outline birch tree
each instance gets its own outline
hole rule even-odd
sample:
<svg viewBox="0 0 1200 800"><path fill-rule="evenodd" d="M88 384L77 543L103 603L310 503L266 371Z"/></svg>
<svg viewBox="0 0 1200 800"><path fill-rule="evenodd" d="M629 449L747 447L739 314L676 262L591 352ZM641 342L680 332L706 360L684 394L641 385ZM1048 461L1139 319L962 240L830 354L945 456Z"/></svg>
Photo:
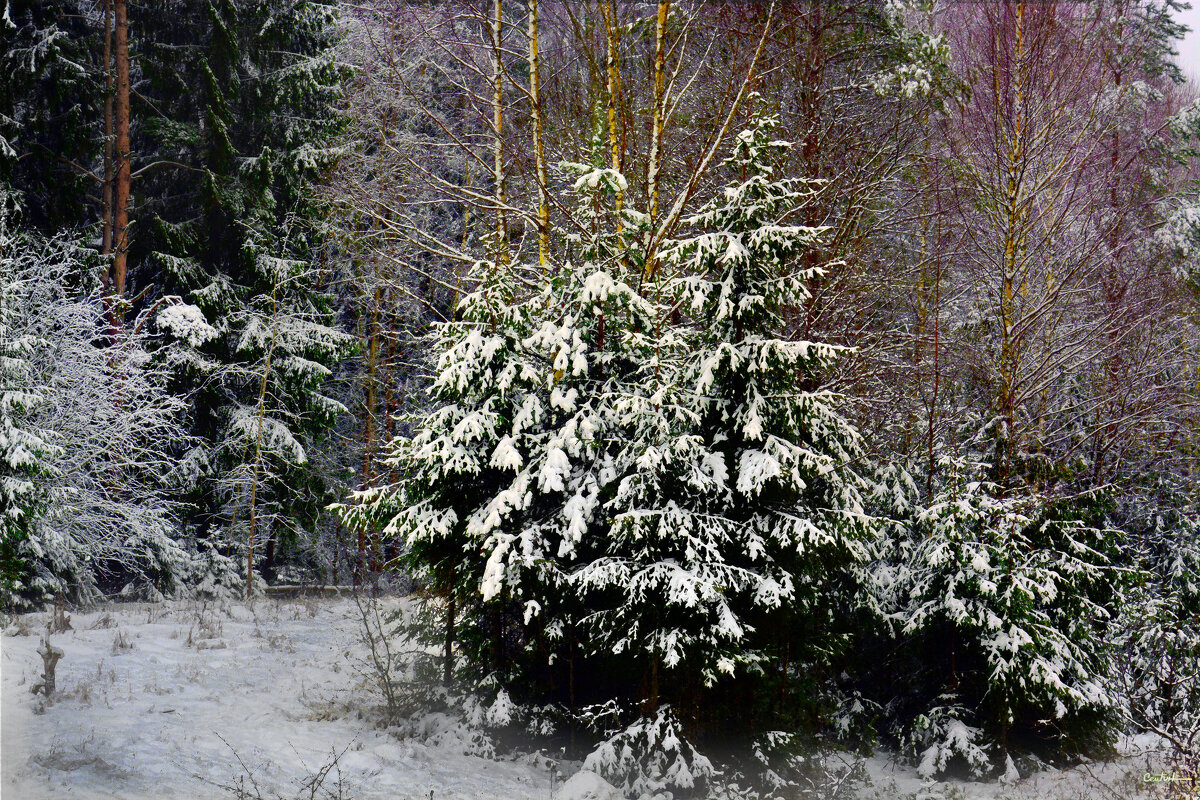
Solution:
<svg viewBox="0 0 1200 800"><path fill-rule="evenodd" d="M40 342L26 355L26 373L44 400L27 410L27 420L42 442L37 473L27 478L44 501L41 513L25 519L31 524L17 550L28 576L14 593L27 603L37 604L50 595L60 593L82 603L96 599L101 591L114 592L126 587L146 598L178 591L193 575L192 555L176 541L177 509L170 497L180 478L172 449L188 439L182 425L186 401L168 391L168 371L147 352L156 314L168 307L178 319L192 319L196 310L175 300L134 317L114 338L108 323L107 308L100 295L77 296L72 286L85 265L94 266L94 257L70 241L26 239L8 240L4 253L8 300L8 322L13 342ZM161 324L172 324L169 312Z"/></svg>

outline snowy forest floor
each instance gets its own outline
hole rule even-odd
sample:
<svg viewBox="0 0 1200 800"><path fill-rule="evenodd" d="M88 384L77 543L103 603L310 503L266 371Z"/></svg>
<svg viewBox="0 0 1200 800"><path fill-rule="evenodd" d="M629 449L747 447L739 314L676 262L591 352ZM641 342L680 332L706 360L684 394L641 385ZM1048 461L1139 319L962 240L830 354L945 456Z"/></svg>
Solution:
<svg viewBox="0 0 1200 800"><path fill-rule="evenodd" d="M537 753L491 759L465 754L465 743L449 736L413 740L381 728L359 710L372 704L362 668L366 654L358 608L352 600L264 600L250 604L181 602L121 605L72 616L73 630L51 636L51 643L66 653L58 665L56 700L47 706L29 690L43 670L38 648L49 614L24 614L6 627L0 647L0 678L3 688L0 727L0 794L4 799L109 798L333 797L349 800L384 798L403 800L490 798L498 800L566 800L571 791L552 791L551 760ZM1141 781L1144 773L1158 768L1153 749L1128 741L1119 760L1064 770L1046 770L1012 785L958 782L929 783L881 753L863 761L864 777L842 798L924 800L1058 798L1065 800L1152 797L1156 788ZM554 765L560 774L572 775L579 763ZM320 787L310 783L337 758Z"/></svg>

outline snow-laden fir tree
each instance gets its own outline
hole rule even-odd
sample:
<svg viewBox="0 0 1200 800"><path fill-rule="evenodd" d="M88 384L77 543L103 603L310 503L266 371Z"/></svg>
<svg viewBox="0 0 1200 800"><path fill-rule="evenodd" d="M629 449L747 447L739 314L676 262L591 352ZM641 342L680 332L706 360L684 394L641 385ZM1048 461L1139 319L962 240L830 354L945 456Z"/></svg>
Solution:
<svg viewBox="0 0 1200 800"><path fill-rule="evenodd" d="M0 69L6 77L0 86L0 180L20 196L22 228L49 236L57 234L62 228L80 226L90 221L89 205L98 188L91 177L77 165L93 166L102 148L100 126L104 98L103 77L92 66L92 54L99 54L100 40L95 4L78 0L7 0L0 9Z"/></svg>
<svg viewBox="0 0 1200 800"><path fill-rule="evenodd" d="M235 400L225 410L224 424L216 451L219 462L230 465L217 482L218 493L225 501L232 537L246 546L246 576L253 576L259 547L266 553L261 566L268 578L273 580L277 549L295 542L304 530L314 530L323 490L320 477L313 474L309 460L315 433L330 426L335 415L346 408L322 392L322 384L332 371L325 365L334 362L347 350L348 336L327 326L326 314L308 298L308 283L313 280L309 262L260 253L255 261L270 282L270 292L248 297L245 304L227 317L231 328L238 332L233 351L239 361L220 370L216 377Z"/></svg>
<svg viewBox="0 0 1200 800"><path fill-rule="evenodd" d="M893 518L872 573L876 594L900 668L887 677L867 669L863 674L878 679L900 727L895 732L926 778L962 770L981 777L998 769L1009 779L1018 774L1012 755L1030 750L1085 749L1105 742L1115 721L1116 699L1110 687L1110 632L1125 595L1128 574L1112 562L1120 534L1104 525L1103 502L1089 496L1058 499L1028 489L1005 489L980 479L988 468L945 459L938 469L945 478L937 495L923 508L911 481L899 481L889 499Z"/></svg>
<svg viewBox="0 0 1200 800"><path fill-rule="evenodd" d="M627 353L632 328L652 330L654 317L636 291L612 273L630 253L638 215L624 211L626 235L614 236L609 211L613 194L627 187L620 173L594 165L563 164L580 200L577 228L563 238L570 255L539 286L530 267L501 258L479 261L469 278L476 286L459 301L453 320L438 325L429 341L432 409L403 420L413 435L395 439L386 463L401 476L397 485L358 494L344 512L351 524L375 526L406 544L408 565L433 594L429 607L443 650L443 677L450 678L455 644L465 653L475 678L492 671L504 682L528 671L535 660L548 669L553 647L575 648L576 627L583 612L564 583L578 545L595 516L601 482L617 474L606 460L601 385L615 377L626 376L639 360ZM526 689L516 691L525 700L537 694Z"/></svg>
<svg viewBox="0 0 1200 800"><path fill-rule="evenodd" d="M1117 668L1114 684L1124 716L1132 729L1159 735L1170 749L1173 762L1182 769L1200 768L1200 513L1196 484L1174 476L1160 475L1128 493L1129 502L1121 515L1134 543L1126 557L1135 559L1145 572L1126 595L1117 629Z"/></svg>
<svg viewBox="0 0 1200 800"><path fill-rule="evenodd" d="M857 432L837 411L837 397L819 386L839 347L785 338L785 315L809 301L808 283L829 267L820 256L823 229L795 223L795 215L813 200L820 186L775 175L776 163L788 144L772 139L776 119L762 116L738 136L724 166L735 180L687 222L695 233L668 246L662 257L677 273L663 290L687 316L678 323L662 317L653 324L673 329L671 338L646 330L647 350L661 355L605 391L614 479L599 482L606 498L571 581L586 594L593 647L640 666L644 677L643 718L592 755L592 767L620 774L629 788L688 788L704 782L712 767L688 746L676 746L668 776L632 773L620 758L622 736L638 739L657 729L671 734L642 745L652 754L672 741L701 736L734 740L781 721L764 708L741 708L722 731L704 730L703 709L732 708L736 692L722 693L727 684L763 688L765 674L808 669L814 656L835 646L830 619L843 603L850 567L865 556L866 527L851 462L859 453Z"/></svg>
<svg viewBox="0 0 1200 800"><path fill-rule="evenodd" d="M591 143L592 163L564 162L558 167L571 183L576 206L544 291L536 303L541 310L523 344L530 358L541 367L541 405L539 449L529 453L527 478L540 494L537 512L529 517L518 540L499 532L492 540L485 593L502 590L536 594L525 606L525 621L535 620L554 643L580 634L575 629L585 611L577 603L563 620L553 611L575 596L578 584L566 586L576 566L595 552L594 527L601 513L601 498L621 471L615 459L620 434L614 423L620 413L613 405L629 399L624 389L630 386L648 387L658 364L654 335L660 308L636 290L642 263L636 247L645 218L627 204L617 210L616 198L629 190L625 175L603 164L603 139L597 134ZM539 561L550 567L550 583L523 585L523 579ZM573 628L569 633L562 628L564 621Z"/></svg>
<svg viewBox="0 0 1200 800"><path fill-rule="evenodd" d="M31 290L23 284L28 277L18 267L18 258L22 253L16 236L8 229L8 215L0 208L0 510L0 606L11 607L18 598L28 599L33 569L26 556L37 520L47 500L46 488L39 482L49 469L45 461L54 448L45 440L45 433L31 424L31 410L42 401L29 358L32 351L43 343L22 327L23 313L18 309Z"/></svg>
<svg viewBox="0 0 1200 800"><path fill-rule="evenodd" d="M1116 519L1131 536L1126 558L1145 571L1121 612L1118 683L1124 710L1133 729L1157 734L1167 743L1179 768L1194 771L1200 768L1200 497L1194 464L1200 445L1200 432L1194 419L1183 418L1182 434L1170 461L1154 460L1152 469L1135 476L1120 498ZM1161 200L1158 209L1165 223L1155 232L1155 243L1170 254L1174 275L1187 289L1193 303L1200 285L1200 184L1190 178L1178 192ZM1192 101L1167 121L1173 137L1169 154L1183 164L1200 155L1200 102ZM1187 341L1188 360L1178 366L1175 378L1190 390L1182 406L1195 402L1197 390L1192 343L1200 340L1194 317L1183 323L1176 340Z"/></svg>
<svg viewBox="0 0 1200 800"><path fill-rule="evenodd" d="M697 232L664 253L679 279L643 282L643 265L634 247L643 217L627 208L615 216L611 198L627 189L622 174L598 164L565 164L580 200L561 259L541 292L520 284L518 268L489 260L477 268L478 288L462 300L457 319L439 326L432 346L434 409L411 420L413 435L396 441L389 463L401 475L399 485L361 494L346 512L350 521L374 523L403 538L417 573L440 595L445 667L449 669L457 626L483 629L476 640L459 642L480 675L488 673L517 697L616 703L620 711L588 764L638 791L700 789L713 768L687 739L700 732L700 702L721 700L722 681L742 680L760 686L764 670L804 670L806 655L828 650L832 616L851 565L863 556L864 525L850 462L857 454L857 434L836 412L837 399L818 385L839 348L784 339L785 314L808 300L807 282L821 273L820 230L789 221L818 191L809 183L774 178L772 160L786 146L769 138L774 121L766 118L739 136L726 165L737 181L688 222ZM739 721L745 731L773 721L765 711Z"/></svg>
<svg viewBox="0 0 1200 800"><path fill-rule="evenodd" d="M616 414L605 405L620 394L607 388L653 376L651 337L659 313L625 278L642 274L634 247L641 217L627 208L619 216L611 211L615 194L628 189L623 175L597 163L560 165L579 203L571 227L554 241L561 247L547 273L496 255L477 264L469 278L475 287L459 301L453 320L438 325L428 344L433 408L402 421L413 435L395 440L387 465L401 476L397 485L357 495L344 512L353 525L373 525L405 543L407 563L432 594L425 610L442 653L443 678L451 678L456 649L469 667L461 676L499 684L521 701L560 699L567 708L594 699L584 673L583 608L567 578L584 551L595 551L594 530L602 490L617 477L609 425Z"/></svg>
<svg viewBox="0 0 1200 800"><path fill-rule="evenodd" d="M336 8L307 0L215 0L199 3L153 0L138 8L139 91L150 99L133 148L162 163L141 177L139 220L130 258L133 292L153 283L155 292L176 293L201 310L214 335L174 340L162 354L176 374L175 389L191 393L191 427L201 444L179 457L190 474L188 526L197 534L223 540L232 533L238 547L246 546L250 505L267 520L281 522L258 531L255 543L267 548L263 568L270 578L277 550L302 530L312 530L317 515L329 498L309 452L343 408L320 389L332 366L347 353L350 338L336 330L324 259L328 256L317 186L337 156L333 141L342 123L336 110L343 73L334 60Z"/></svg>
<svg viewBox="0 0 1200 800"><path fill-rule="evenodd" d="M400 476L397 484L356 493L342 512L351 525L375 529L399 540L406 549L405 561L415 578L428 589L427 618L441 617L436 626L443 648L443 678L452 679L457 632L460 628L477 638L457 643L476 657L473 674L503 668L502 609L491 602L500 590L494 578L484 579L489 560L485 547L499 548L497 529L520 530L534 490L527 458L537 449L544 408L545 365L529 359L524 341L545 301L536 295L523 298L516 266L492 260L478 262L469 278L476 286L459 300L454 319L438 325L428 339L432 408L400 421L413 434L395 438L385 463ZM534 544L520 548L532 556Z"/></svg>

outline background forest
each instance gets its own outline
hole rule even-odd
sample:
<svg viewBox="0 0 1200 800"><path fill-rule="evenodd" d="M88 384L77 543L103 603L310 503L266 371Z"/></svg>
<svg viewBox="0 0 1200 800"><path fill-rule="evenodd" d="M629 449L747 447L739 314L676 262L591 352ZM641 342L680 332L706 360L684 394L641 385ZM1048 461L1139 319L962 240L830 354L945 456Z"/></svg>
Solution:
<svg viewBox="0 0 1200 800"><path fill-rule="evenodd" d="M395 585L418 596L420 612L395 631L427 644L402 706L443 711L498 735L553 742L634 796L795 796L821 747L894 747L923 775L1013 776L1028 763L1104 755L1119 733L1157 733L1184 766L1200 767L1200 170L1200 103L1175 64L1178 0L690 2L453 0L6 0L0 95L0 592L9 610L37 609L52 599L255 596L271 583Z"/></svg>

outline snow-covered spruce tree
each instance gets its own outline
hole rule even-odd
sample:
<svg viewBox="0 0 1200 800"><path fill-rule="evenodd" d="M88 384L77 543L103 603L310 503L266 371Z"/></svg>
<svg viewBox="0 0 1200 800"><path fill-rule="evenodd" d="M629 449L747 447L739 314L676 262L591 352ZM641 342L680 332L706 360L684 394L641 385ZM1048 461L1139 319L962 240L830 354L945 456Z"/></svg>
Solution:
<svg viewBox="0 0 1200 800"><path fill-rule="evenodd" d="M18 238L8 227L9 216L0 208L0 509L0 607L13 607L19 601L37 600L36 592L30 583L34 576L33 567L26 558L38 519L47 501L47 490L39 481L49 472L46 460L55 450L45 439L45 433L31 424L31 410L44 399L34 380L33 368L28 358L35 348L45 344L23 329L24 316L19 307L32 290L22 282L28 277L19 268L19 255L23 255Z"/></svg>
<svg viewBox="0 0 1200 800"><path fill-rule="evenodd" d="M1200 512L1195 485L1182 476L1160 475L1129 492L1129 501L1120 516L1136 545L1127 548L1144 571L1121 610L1116 639L1118 648L1115 684L1126 719L1133 730L1149 732L1162 737L1178 767L1193 770L1200 767L1200 543Z"/></svg>
<svg viewBox="0 0 1200 800"><path fill-rule="evenodd" d="M101 52L94 4L78 0L7 0L0 9L0 70L7 77L0 87L0 183L8 184L21 198L21 225L28 232L37 231L50 237L62 229L87 223L90 195L98 193L92 178L77 165L93 166L100 151L100 125L104 100L103 79L92 66L92 56Z"/></svg>
<svg viewBox="0 0 1200 800"><path fill-rule="evenodd" d="M584 705L617 703L624 719L630 721L645 698L629 690L648 674L642 651L619 647L597 615L599 597L604 605L612 603L611 588L592 584L588 566L610 559L611 508L606 505L636 454L629 441L636 423L644 434L677 412L672 394L681 353L677 331L665 322L669 309L643 284L645 216L618 198L629 191L624 174L604 164L602 135L593 136L591 163L565 162L559 166L572 181L577 202L549 288L541 321L526 343L530 353L546 361L542 448L528 460L541 497L519 540L501 534L495 541L489 577L520 602L531 651L530 665L540 678L539 697L561 703L572 731L589 726L579 714ZM539 544L536 553L515 545L527 538ZM672 712L660 718L675 724Z"/></svg>
<svg viewBox="0 0 1200 800"><path fill-rule="evenodd" d="M945 482L927 507L921 507L912 491L897 519L887 526L880 559L873 569L877 597L894 645L887 674L868 668L864 674L878 679L898 738L926 778L960 771L982 777L999 768L1008 779L1017 774L1013 756L1032 751L1045 755L1086 751L1106 742L1116 721L1114 696L1110 688L1109 629L1121 602L1129 574L1112 563L1118 532L1104 526L1103 500L1087 497L1057 499L1028 489L1006 491L979 478L987 467L946 460L938 466Z"/></svg>
<svg viewBox="0 0 1200 800"><path fill-rule="evenodd" d="M771 139L776 120L764 116L739 135L725 164L736 180L687 222L696 233L669 246L662 256L679 274L664 290L691 317L674 326L676 341L659 341L647 330L648 350L670 354L606 390L615 480L600 482L604 503L570 578L586 594L591 645L642 677L641 714L628 728L617 732L588 758L588 766L615 776L634 792L699 790L713 770L692 744L734 745L777 726L793 731L809 722L796 712L812 707L814 672L838 646L835 618L848 598L849 567L864 558L867 530L850 461L858 454L857 432L836 412L837 398L819 386L839 347L783 338L785 312L809 300L807 284L829 266L804 267L805 257L819 252L822 229L792 223L789 218L811 201L820 187L801 180L777 178L774 163L788 144Z"/></svg>
<svg viewBox="0 0 1200 800"><path fill-rule="evenodd" d="M138 229L130 253L132 293L152 284L156 293L177 294L198 307L216 334L193 342L174 338L167 353L180 393L192 390L190 425L200 444L180 457L194 480L182 498L188 502L187 527L195 535L223 542L235 526L244 534L249 502L231 502L233 486L249 487L264 449L257 445L259 429L275 455L275 482L254 504L269 517L286 523L265 530L257 542L268 549L262 567L271 576L277 548L287 548L290 534L311 528L327 499L323 478L306 455L342 409L319 390L332 365L346 354L350 339L336 331L323 262L329 251L320 225L324 212L314 188L337 158L332 143L342 124L336 110L343 73L334 60L336 7L307 0L215 0L197 3L151 0L138 6L134 42L142 75L138 91L148 99L134 134L134 149L148 164L139 179ZM256 415L265 390L269 414Z"/></svg>
<svg viewBox="0 0 1200 800"><path fill-rule="evenodd" d="M601 459L597 383L606 375L625 375L636 360L622 352L623 328L634 315L644 331L652 326L653 318L635 290L612 274L634 237L636 214L624 212L626 235L613 236L607 210L614 192L625 188L624 177L609 168L565 163L580 198L579 227L564 239L573 258L554 268L542 288L527 278L532 268L500 258L478 262L469 278L476 286L459 301L453 320L438 325L429 340L433 409L402 420L414 433L394 440L386 465L400 474L398 485L356 494L343 513L353 525L375 525L407 544L407 563L430 590L437 635L444 646L443 676L451 676L450 650L457 640L477 680L490 671L508 680L539 662L544 675L554 643L579 634L567 632L557 610L565 602L564 570L597 505L597 475L583 472L572 461L588 463ZM605 333L605 314L610 318L609 338Z"/></svg>
<svg viewBox="0 0 1200 800"><path fill-rule="evenodd" d="M456 646L468 654L469 675L479 681L486 673L505 669L502 610L482 584L488 558L483 549L497 527L519 531L534 488L525 459L535 449L545 405L541 390L545 379L545 365L529 361L523 342L545 300L536 296L523 298L515 267L502 261L480 261L468 277L476 286L459 300L454 319L438 325L427 340L432 408L400 420L413 434L393 439L385 464L399 475L398 483L355 493L341 512L349 525L377 530L404 543L406 564L425 591L425 633L442 646L442 678L449 683L454 677Z"/></svg>
<svg viewBox="0 0 1200 800"><path fill-rule="evenodd" d="M216 484L235 549L245 553L247 576L260 566L267 580L274 580L278 552L291 546L303 532L313 530L324 500L323 478L312 471L308 453L319 435L345 407L321 391L332 364L348 351L349 336L328 326L328 314L312 296L313 271L308 261L276 255L268 251L255 253L254 263L268 289L245 295L243 305L224 318L232 339L231 353L236 360L217 370L214 375L228 397L214 457L225 467ZM256 552L263 551L261 566Z"/></svg>
<svg viewBox="0 0 1200 800"><path fill-rule="evenodd" d="M1200 500L1194 463L1200 448L1200 429L1194 416L1184 419L1185 432L1172 465L1141 476L1129 493L1119 518L1137 543L1138 562L1148 573L1135 594L1140 603L1129 603L1123 628L1122 683L1132 723L1137 729L1153 731L1169 742L1182 768L1200 769ZM1161 211L1166 219L1156 238L1174 257L1175 275L1185 284L1193 304L1200 291L1200 184L1190 179L1176 196L1163 201ZM1172 155L1182 163L1200 156L1200 102L1193 101L1169 120L1174 139ZM1196 386L1194 369L1189 361L1179 373L1189 388ZM1197 340L1194 317L1180 335L1185 342ZM1195 388L1189 400L1195 403Z"/></svg>
<svg viewBox="0 0 1200 800"><path fill-rule="evenodd" d="M454 320L438 325L430 340L433 409L403 420L413 435L396 439L386 465L400 474L399 484L358 494L343 512L352 525L373 525L407 544L406 562L429 593L425 607L430 643L440 645L442 677L449 681L455 670L455 652L464 658L458 675L472 687L500 687L521 702L559 701L568 710L608 695L593 692L587 657L604 648L586 643L583 621L587 611L567 581L582 551L602 547L588 537L600 507L600 493L615 480L613 437L604 434L615 413L605 405L620 395L604 388L653 375L651 337L658 313L622 276L640 276L641 266L632 246L639 234L639 215L626 208L619 216L611 211L613 195L628 188L620 172L594 164L562 164L580 200L571 230L559 239L564 257L544 274L501 257L478 263L470 277L476 287L459 301Z"/></svg>
<svg viewBox="0 0 1200 800"><path fill-rule="evenodd" d="M783 708L767 709L765 672L792 702L812 688L796 676L829 648L830 623L848 567L864 555L856 478L846 469L857 448L855 431L836 414L834 396L816 388L837 347L782 339L784 311L807 300L806 282L819 271L798 266L800 257L819 248L820 229L791 225L786 218L812 197L815 186L773 178L770 158L785 145L769 140L770 119L740 135L728 164L739 181L692 220L698 235L673 245L666 255L686 279L636 288L644 267L633 249L641 217L628 209L613 215L611 198L626 187L622 174L599 165L568 164L580 202L562 261L555 265L545 293L520 288L515 267L487 261L477 269L478 289L463 299L457 320L439 326L434 343L433 410L412 420L413 437L396 440L390 463L402 475L399 485L362 494L345 512L351 521L372 521L406 538L410 562L439 596L444 666L448 673L457 630L480 628L480 635L457 641L477 680L488 674L518 699L559 700L570 712L583 703L615 703L618 711L588 763L636 792L701 790L714 767L691 743L698 737L720 740L717 724L736 723L730 737L797 720ZM722 718L703 725L702 703ZM691 318L670 318L681 300Z"/></svg>

